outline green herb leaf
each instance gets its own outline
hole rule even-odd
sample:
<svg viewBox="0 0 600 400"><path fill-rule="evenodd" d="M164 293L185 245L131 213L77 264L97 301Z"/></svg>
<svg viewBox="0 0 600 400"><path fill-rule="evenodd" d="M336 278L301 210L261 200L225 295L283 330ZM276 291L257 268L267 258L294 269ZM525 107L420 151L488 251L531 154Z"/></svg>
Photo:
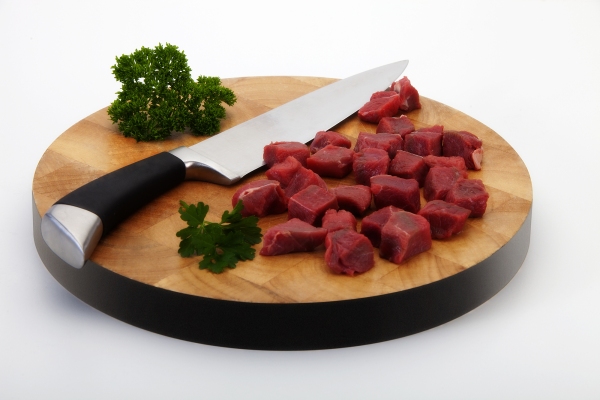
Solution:
<svg viewBox="0 0 600 400"><path fill-rule="evenodd" d="M194 135L212 135L220 131L220 120L225 117L226 112L222 103L232 106L236 101L235 94L229 89L222 86L220 78L200 76L195 82L191 76L191 69L184 53L175 46L167 43L164 47L161 43L153 49L143 47L129 55L116 56L116 64L112 66L113 75L122 85L117 98L108 108L108 115L125 137L132 137L139 141L164 140L175 131L180 132L189 127Z"/></svg>
<svg viewBox="0 0 600 400"><path fill-rule="evenodd" d="M219 223L204 221L210 207L201 202L196 205L190 205L180 200L179 217L189 225L175 234L181 239L178 252L183 257L190 257L196 255L204 256L199 264L199 269L207 269L215 273L221 273L227 268L235 268L238 261L252 260L255 256L256 250L251 246L260 242L262 238L261 229L257 226L258 218L254 216L242 217L243 202L239 201L231 212L225 210Z"/></svg>

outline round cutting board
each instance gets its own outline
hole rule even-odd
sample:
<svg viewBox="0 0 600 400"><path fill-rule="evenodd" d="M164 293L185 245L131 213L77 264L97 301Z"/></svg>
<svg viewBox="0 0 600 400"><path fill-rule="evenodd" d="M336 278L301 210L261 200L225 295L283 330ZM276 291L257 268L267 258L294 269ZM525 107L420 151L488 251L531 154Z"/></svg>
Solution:
<svg viewBox="0 0 600 400"><path fill-rule="evenodd" d="M178 213L180 199L189 203L204 202L210 206L208 221L219 221L223 211L232 209L231 197L239 186L251 180L264 178L264 169L256 171L232 187L188 181L147 205L102 239L88 262L80 270L70 267L56 256L41 239L40 219L53 203L74 189L104 174L162 151L194 144L204 139L183 132L163 142L141 143L122 136L103 109L78 122L58 137L45 152L38 165L33 180L34 237L39 254L48 270L65 288L90 305L116 318L144 329L185 340L214 345L256 349L314 349L354 346L398 338L434 327L460 316L485 302L505 286L520 268L529 247L532 198L532 185L526 166L511 146L490 128L459 111L430 99L421 97L422 108L406 114L418 128L439 124L450 130L468 130L482 139L484 150L482 170L469 172L469 178L482 179L490 196L484 217L468 219L464 231L448 240L434 240L432 249L397 265L376 256L376 266L369 271L353 277L333 274L325 265L323 247L311 252L269 257L258 255L251 261L237 263L238 267L217 275L198 268L199 258L183 258L178 255L179 240L174 234L185 226ZM223 80L223 84L235 91L238 101L229 108L220 128L225 130L335 80L310 77L249 77ZM376 125L363 122L354 114L332 129L344 134L355 143L359 132L375 132ZM288 219L286 214L262 218L259 223L263 231ZM325 179L330 187L355 183L351 175L343 179Z"/></svg>

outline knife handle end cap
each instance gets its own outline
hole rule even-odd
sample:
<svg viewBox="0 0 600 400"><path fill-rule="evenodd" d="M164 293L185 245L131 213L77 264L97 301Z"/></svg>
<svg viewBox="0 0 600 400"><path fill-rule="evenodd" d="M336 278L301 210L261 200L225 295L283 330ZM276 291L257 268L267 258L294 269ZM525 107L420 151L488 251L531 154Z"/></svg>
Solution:
<svg viewBox="0 0 600 400"><path fill-rule="evenodd" d="M82 208L64 204L54 204L42 218L41 227L42 237L51 250L64 261L75 268L82 268L85 263L88 259L102 236L103 226L101 219L95 214Z"/></svg>

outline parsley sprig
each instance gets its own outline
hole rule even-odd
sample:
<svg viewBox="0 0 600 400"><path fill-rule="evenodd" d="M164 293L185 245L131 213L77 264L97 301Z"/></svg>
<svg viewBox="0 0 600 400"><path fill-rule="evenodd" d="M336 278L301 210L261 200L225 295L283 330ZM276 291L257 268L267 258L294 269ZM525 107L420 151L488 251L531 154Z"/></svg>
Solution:
<svg viewBox="0 0 600 400"><path fill-rule="evenodd" d="M252 260L255 256L255 250L252 246L260 242L262 238L261 229L257 226L258 218L254 216L242 217L243 202L240 200L231 212L225 211L222 215L220 223L205 221L209 206L201 202L189 205L180 200L179 217L189 225L175 234L181 238L178 252L183 257L190 257L196 255L204 256L199 263L199 269L207 269L215 273L221 273L227 268L235 268L238 261Z"/></svg>

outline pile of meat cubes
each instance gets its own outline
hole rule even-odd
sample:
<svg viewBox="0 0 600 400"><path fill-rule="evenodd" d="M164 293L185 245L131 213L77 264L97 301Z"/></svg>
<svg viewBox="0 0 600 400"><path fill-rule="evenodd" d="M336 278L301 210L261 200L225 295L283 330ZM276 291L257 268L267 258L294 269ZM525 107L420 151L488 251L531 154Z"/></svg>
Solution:
<svg viewBox="0 0 600 400"><path fill-rule="evenodd" d="M264 147L264 160L268 168L265 179L249 182L238 189L232 200L233 206L241 199L244 205L243 214L261 216L288 212L288 221L266 230L260 255L267 256L311 251L324 244L326 263L332 272L352 275L367 271L375 265L374 248L378 248L379 256L397 264L431 248L432 239L446 239L462 231L467 218L480 217L484 214L489 196L481 180L468 178L467 170L481 170L483 152L481 140L471 132L446 130L440 125L417 129L404 113L421 107L418 93L405 76L387 90L374 93L369 101L357 113L361 120L377 124L376 133L361 132L353 148L350 140L342 134L332 131L319 131L309 146L298 142L275 142ZM357 184L328 187L323 178L344 178L352 173ZM421 208L421 190L427 203Z"/></svg>

